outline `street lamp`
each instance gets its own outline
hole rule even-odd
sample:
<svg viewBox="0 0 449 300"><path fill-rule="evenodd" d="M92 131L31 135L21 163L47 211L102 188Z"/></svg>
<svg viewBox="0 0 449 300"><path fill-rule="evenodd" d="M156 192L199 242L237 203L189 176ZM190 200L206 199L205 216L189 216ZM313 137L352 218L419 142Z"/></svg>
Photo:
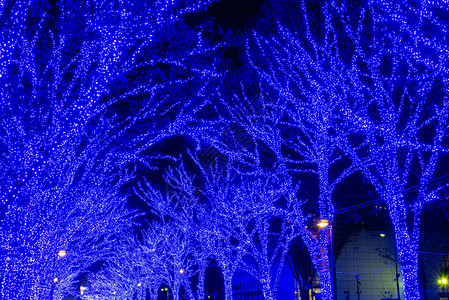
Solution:
<svg viewBox="0 0 449 300"><path fill-rule="evenodd" d="M66 250L59 250L58 253L58 257L60 258L64 258L67 254Z"/></svg>
<svg viewBox="0 0 449 300"><path fill-rule="evenodd" d="M83 295L84 295L84 291L85 291L89 288L86 286L82 286L81 284L80 289L80 294Z"/></svg>
<svg viewBox="0 0 449 300"><path fill-rule="evenodd" d="M145 290L142 286L142 283L140 282L139 281L137 285L139 288L142 287L142 299L144 299L144 296Z"/></svg>
<svg viewBox="0 0 449 300"><path fill-rule="evenodd" d="M444 277L440 277L438 281L438 283L440 286L442 293L444 293L445 297L447 295L447 291L446 286L448 283L448 279Z"/></svg>
<svg viewBox="0 0 449 300"><path fill-rule="evenodd" d="M326 219L321 219L317 224L320 228L324 228L328 226L329 226L329 221Z"/></svg>
<svg viewBox="0 0 449 300"><path fill-rule="evenodd" d="M169 294L167 286L166 288L162 288L161 291L166 291L166 294L167 300L169 299Z"/></svg>
<svg viewBox="0 0 449 300"><path fill-rule="evenodd" d="M58 255L55 255L53 262L53 270L55 267L56 261L58 258L60 259L64 258L67 254L66 250L59 250L57 254ZM50 295L50 300L53 300L53 296L55 284L57 283L59 279L56 277L54 277L51 284Z"/></svg>

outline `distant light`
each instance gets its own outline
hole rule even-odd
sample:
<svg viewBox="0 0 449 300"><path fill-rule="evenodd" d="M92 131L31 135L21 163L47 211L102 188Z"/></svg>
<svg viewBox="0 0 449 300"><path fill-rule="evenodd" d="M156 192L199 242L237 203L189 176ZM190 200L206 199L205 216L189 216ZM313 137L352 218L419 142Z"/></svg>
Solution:
<svg viewBox="0 0 449 300"><path fill-rule="evenodd" d="M85 286L80 286L80 291L81 295L83 295L85 290L89 289Z"/></svg>
<svg viewBox="0 0 449 300"><path fill-rule="evenodd" d="M181 275L182 274L185 272L184 269L180 269L179 271Z"/></svg>
<svg viewBox="0 0 449 300"><path fill-rule="evenodd" d="M440 281L442 281L442 284L447 284L447 280L448 279L444 278Z"/></svg>
<svg viewBox="0 0 449 300"><path fill-rule="evenodd" d="M54 283L57 283L58 282L58 278L56 276L53 280Z"/></svg>
<svg viewBox="0 0 449 300"><path fill-rule="evenodd" d="M380 237L384 238L386 235L387 234L382 233L381 232Z"/></svg>
<svg viewBox="0 0 449 300"><path fill-rule="evenodd" d="M65 257L67 254L68 253L64 250L60 250L59 252L58 250L58 256L61 258Z"/></svg>
<svg viewBox="0 0 449 300"><path fill-rule="evenodd" d="M138 286L140 287L141 285L140 281L137 285Z"/></svg>
<svg viewBox="0 0 449 300"><path fill-rule="evenodd" d="M440 278L438 281L438 284L442 285L440 284L442 284L442 280Z"/></svg>
<svg viewBox="0 0 449 300"><path fill-rule="evenodd" d="M329 221L327 219L323 219L317 224L320 228L324 228L328 226L329 225Z"/></svg>
<svg viewBox="0 0 449 300"><path fill-rule="evenodd" d="M164 291L164 288L162 288L161 291Z"/></svg>

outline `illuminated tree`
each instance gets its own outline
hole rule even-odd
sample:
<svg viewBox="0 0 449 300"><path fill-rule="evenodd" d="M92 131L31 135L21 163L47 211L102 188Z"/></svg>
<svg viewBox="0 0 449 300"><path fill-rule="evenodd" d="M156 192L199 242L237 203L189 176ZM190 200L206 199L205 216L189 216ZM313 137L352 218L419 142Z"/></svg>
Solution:
<svg viewBox="0 0 449 300"><path fill-rule="evenodd" d="M171 217L177 225L187 229L195 244L193 255L198 275L197 294L197 299L205 299L205 280L206 270L209 265L214 245L214 236L210 229L210 208L201 194L201 190L195 181L196 177L188 174L183 165L175 169L168 169L164 178L169 187L169 193L176 196L176 198L171 198L169 203L162 201L158 201L156 205L158 210Z"/></svg>
<svg viewBox="0 0 449 300"><path fill-rule="evenodd" d="M183 166L174 169L169 168L164 175L164 179L167 185L165 192L156 189L146 180L135 189L136 194L149 205L151 211L158 220L155 224L159 221L163 224L155 226L158 235L163 236L162 241L156 248L165 253L161 258L161 263L163 267L163 279L176 299L178 300L181 284L189 295L193 298L192 278L198 274L199 278L198 289L198 297L204 298L204 281L205 271L208 265L210 257L209 241L206 236L201 236L204 221L199 217L205 215L205 206L200 203L198 190L194 183L194 177L188 175ZM144 248L146 243L144 238Z"/></svg>
<svg viewBox="0 0 449 300"><path fill-rule="evenodd" d="M169 218L173 227L184 231L179 238L181 244L189 243L190 249L185 249L185 254L195 267L188 271L178 263L174 270L184 269L186 274L193 274L197 271L199 276L198 289L198 299L204 299L204 280L205 272L211 258L215 259L222 270L224 279L226 299L232 299L232 278L236 270L240 265L245 249L243 235L238 232L246 226L249 219L244 217L238 208L239 202L234 196L239 183L237 178L231 178L230 174L215 169L207 170L195 159L201 171L200 177L191 176L185 170L183 166L176 169L169 169L164 177L167 184L167 193L165 194L150 187L149 184L141 185L137 193L143 199L153 208L153 212L162 220ZM179 274L175 272L169 273L171 266L170 261L175 261L175 257L168 258L166 274L171 274L166 281L172 291L178 291L181 283ZM169 248L168 253L180 251L181 258L176 258L176 261L182 261L182 248L173 249ZM166 243L173 246L175 241ZM199 177L204 179L199 182ZM188 288L186 281L184 286Z"/></svg>
<svg viewBox="0 0 449 300"><path fill-rule="evenodd" d="M192 298L192 292L190 288L190 279L196 274L195 260L192 254L195 250L194 241L189 237L187 229L174 223L160 223L155 221L141 233L141 237L137 238L130 234L122 237L117 246L114 254L106 260L104 269L91 275L89 279L92 286L88 295L95 297L111 299L120 299L136 297L140 299L145 299L147 289L152 300L157 299L158 291L162 284L166 284L169 288L175 299L179 299L180 287L184 286Z"/></svg>
<svg viewBox="0 0 449 300"><path fill-rule="evenodd" d="M204 227L211 237L213 244L211 251L213 256L222 270L225 287L225 299L232 299L232 279L236 269L242 269L260 281L263 287L265 299L274 299L279 278L290 242L298 233L294 228L297 223L292 219L294 211L293 205L296 201L295 195L285 193L291 190L286 189L287 183L280 180L272 174L259 170L253 170L247 174L241 173L230 164L226 164L226 168L217 166L205 168L196 159L197 165L201 171L204 185L201 190L210 205L211 211L205 222Z"/></svg>
<svg viewBox="0 0 449 300"><path fill-rule="evenodd" d="M165 254L163 262L165 276L164 281L169 287L173 294L174 299L178 300L180 296L180 288L182 285L189 297L193 299L193 292L191 286L191 279L196 275L197 267L195 259L196 247L196 243L188 231L188 228L180 227L175 224L169 223L165 224L161 233L165 238L163 246L164 252Z"/></svg>
<svg viewBox="0 0 449 300"><path fill-rule="evenodd" d="M345 36L352 42L353 49L348 58L348 75L352 89L357 92L357 97L347 100L348 106L341 111L359 132L353 139L348 141L348 153L369 180L388 207L395 234L397 254L401 268L405 299L420 299L418 283L418 245L420 237L421 212L430 203L441 198L441 191L447 187L447 181L439 179L441 162L447 150L448 132L448 89L447 72L448 42L435 37L441 32L446 32L447 24L440 19L440 9L447 10L445 5L436 3L432 4L407 2L399 6L394 4L373 1L360 9L356 23L350 23L342 18L339 21Z"/></svg>
<svg viewBox="0 0 449 300"><path fill-rule="evenodd" d="M288 190L285 185L280 180L269 174L264 173L254 178L252 176L243 178L242 184L237 189L235 196L235 202L229 205L232 212L234 205L240 206L239 210L247 220L247 225L239 230L245 243L245 255L241 264L241 268L260 281L265 299L276 299L278 281L285 261L285 257L292 239L298 234L294 226L296 223L292 220L293 206L297 200L294 196L288 194ZM234 217L243 217L237 215Z"/></svg>
<svg viewBox="0 0 449 300"><path fill-rule="evenodd" d="M205 65L199 62L212 52L201 39L199 32L190 29L181 22L184 15L205 7L209 1L182 1L160 2L86 1L78 3L71 1L56 1L51 3L31 1L6 1L0 5L1 36L0 59L0 177L1 181L0 190L0 297L6 299L43 299L51 295L60 298L70 290L79 274L86 271L89 266L106 255L111 248L114 233L131 226L129 213L123 208L126 200L120 188L133 177L133 165L140 164L153 168L159 155L150 150L152 146L168 137L181 134L183 125L201 105L197 105L197 94L204 92L213 76L213 70L205 71ZM57 256L58 250L66 250L68 255L62 259ZM170 43L176 33L181 46Z"/></svg>
<svg viewBox="0 0 449 300"><path fill-rule="evenodd" d="M332 149L329 145L339 150L332 155L343 157L339 152L349 156L354 166L362 171L388 206L396 237L396 244L403 274L404 292L406 299L419 299L417 275L420 214L425 204L439 198L439 192L445 187L443 182L436 186L440 155L447 151L447 83L444 78L447 73L447 42L438 43L434 36L437 32L445 32L446 28L440 18L441 6L420 4L419 8L407 3L402 6L373 1L358 6L336 1L317 5L302 3L301 27L305 33L292 33L280 26L276 38L261 38L259 34L255 35L256 47L263 58L259 60L250 50L250 60L260 77L269 84L269 89L260 88L263 100L267 94L282 111L289 111L289 106L282 106L284 98L292 102L303 96L313 109L299 112L304 121L300 123L310 132L309 125L314 127L320 135L305 134L301 136L299 150L317 141L316 153L320 154L319 148ZM320 173L331 175L325 156L321 156L318 171L320 191L333 192ZM341 175L348 175L354 168L348 168ZM271 95L271 90L277 91L276 98ZM314 111L320 112L317 119Z"/></svg>
<svg viewBox="0 0 449 300"><path fill-rule="evenodd" d="M240 208L238 200L234 196L239 183L238 178L232 174L231 170L222 170L218 168L204 169L197 160L197 165L200 167L205 183L202 191L210 205L211 210L206 222L204 229L208 234L212 243L211 253L213 258L217 261L223 275L225 290L225 300L233 299L232 280L236 270L240 267L245 251L245 241L242 231L248 224L248 220L244 215Z"/></svg>
<svg viewBox="0 0 449 300"><path fill-rule="evenodd" d="M122 234L114 247L114 252L104 260L103 265L100 271L90 273L88 278L89 284L88 295L94 299L146 299L147 289L151 300L157 299L158 290L164 278L162 262L163 250L160 246L164 238L153 226L143 234L142 240L138 240L132 233Z"/></svg>
<svg viewBox="0 0 449 300"><path fill-rule="evenodd" d="M67 161L57 160L52 167L42 170L42 182L36 174L18 187L14 194L16 202L10 201L2 219L1 245L2 249L1 288L2 298L31 299L47 298L50 294L59 298L73 290L77 277L88 269L92 264L108 255L115 246L114 234L131 226L132 214L125 209L126 197L120 196L119 187L134 177L132 175L116 173L113 159L105 157L106 162L97 162L98 153L86 148L79 156L66 156ZM64 257L57 254L61 249L67 253ZM68 154L65 149L59 149L64 154ZM115 173L112 177L111 172Z"/></svg>
<svg viewBox="0 0 449 300"><path fill-rule="evenodd" d="M320 278L324 299L331 299L333 291L331 269L328 253L330 228L323 228L316 235L313 226L306 230L306 225L314 220L302 218L307 215L314 213L320 218L332 222L334 215L333 193L337 185L354 171L347 156L342 150L341 138L351 133L340 121L338 113L341 106L341 98L349 96L351 92L341 89L343 79L340 75L342 66L332 62L333 58L318 50L311 53L302 46L300 40L280 26L276 36L266 37L256 32L247 47L249 61L260 79L258 86L258 98L251 98L243 86L240 98L244 98L243 105L233 109L233 113L248 134L262 145L261 149L267 149L273 157L271 161L272 166L267 166L288 178L309 177L317 188L317 192L310 196L304 193L301 200L309 202L299 209L301 234ZM317 203L317 208L311 203Z"/></svg>
<svg viewBox="0 0 449 300"><path fill-rule="evenodd" d="M295 20L296 33L279 26L273 33L272 28L256 32L247 45L249 61L261 82L252 86L242 84L240 93L235 93L237 105L223 92L230 119L243 134L230 130L218 132L220 138L210 139L213 146L243 162L274 168L283 174L299 172L316 176L318 184L318 204L320 218L333 219L332 193L338 183L357 169L362 171L388 206L396 236L398 256L402 268L405 298L419 299L417 275L417 242L419 238L420 213L426 204L441 197L439 192L447 186L438 179L438 164L447 147L447 95L448 41L436 38L448 31L443 14L444 4L406 3L400 5L382 1L370 1L358 4L342 1L332 1L317 3L302 1L299 6L300 13ZM300 230L320 277L325 299L332 299L328 257L322 252L328 247L329 227L317 234L309 230ZM240 143L245 134L251 141L245 144ZM308 209L304 205L298 215L304 216Z"/></svg>
<svg viewBox="0 0 449 300"><path fill-rule="evenodd" d="M344 121L340 113L342 99L351 96L352 91L344 88L344 78L341 74L345 66L325 48L315 47L306 48L303 44L304 40L280 26L276 32L255 32L247 43L247 54L249 63L254 73L252 85L242 83L238 92L232 91L233 95L223 92L222 99L228 118L224 122L226 130L218 132L213 127L208 139L214 147L241 163L240 167L251 166L261 167L276 173L290 183L290 192L293 201L296 215L291 217L301 229L299 233L308 249L320 279L322 293L325 299L333 298L332 277L332 270L329 258L330 236L330 227L319 229L309 224L318 220L311 220L311 213L331 223L334 217L333 194L339 183L355 171L348 156L344 151L344 138L354 132ZM299 178L308 178L308 182L314 182L315 191L311 194L297 192L297 183ZM305 38L311 44L316 43L316 38L309 27ZM307 16L306 8L303 4L301 12ZM304 17L306 26L309 21ZM234 124L231 130L229 124Z"/></svg>

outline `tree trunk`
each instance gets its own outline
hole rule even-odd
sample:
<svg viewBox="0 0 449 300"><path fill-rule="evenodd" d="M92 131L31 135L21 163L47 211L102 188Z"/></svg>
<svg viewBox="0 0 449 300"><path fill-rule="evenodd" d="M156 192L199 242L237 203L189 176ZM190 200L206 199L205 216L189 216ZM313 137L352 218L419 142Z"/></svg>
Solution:
<svg viewBox="0 0 449 300"><path fill-rule="evenodd" d="M330 270L328 269L324 270L318 271L318 275L320 279L321 293L321 299L326 300L333 300L333 288Z"/></svg>
<svg viewBox="0 0 449 300"><path fill-rule="evenodd" d="M421 300L418 281L418 246L420 222L420 211L416 210L412 216L413 218L413 225L407 223L407 209L403 195L393 195L389 204L390 216L392 221L395 234L396 250L397 258L401 267L404 297L405 300Z"/></svg>
<svg viewBox="0 0 449 300"><path fill-rule="evenodd" d="M198 300L204 300L205 298L205 277L206 269L205 267L201 267L199 271L198 284L197 286Z"/></svg>
<svg viewBox="0 0 449 300"><path fill-rule="evenodd" d="M188 299L194 300L195 299L194 296L192 288L191 288L189 280L186 280L184 283L184 285L185 291L188 296Z"/></svg>
<svg viewBox="0 0 449 300"><path fill-rule="evenodd" d="M225 292L225 300L232 300L233 298L232 280L232 276L224 274L224 278Z"/></svg>
<svg viewBox="0 0 449 300"><path fill-rule="evenodd" d="M404 297L405 300L419 300L421 299L419 291L418 276L418 258L417 245L411 241L410 236L406 233L405 229L400 230L395 230L397 255L401 266L403 287Z"/></svg>
<svg viewBox="0 0 449 300"><path fill-rule="evenodd" d="M309 295L308 290L304 289L306 288L301 287L300 290L300 299L303 300L308 300L310 299Z"/></svg>
<svg viewBox="0 0 449 300"><path fill-rule="evenodd" d="M317 270L320 281L321 299L326 300L333 300L333 288L329 256L327 252L327 247L322 247L312 252L313 254L312 260L316 270Z"/></svg>
<svg viewBox="0 0 449 300"><path fill-rule="evenodd" d="M264 300L274 300L275 298L273 294L273 291L270 285L270 284L269 280L265 280L265 282L261 282L262 284L263 292L264 296Z"/></svg>
<svg viewBox="0 0 449 300"><path fill-rule="evenodd" d="M179 284L175 284L173 287L172 292L173 300L179 300L180 296L179 298L180 290L180 282Z"/></svg>

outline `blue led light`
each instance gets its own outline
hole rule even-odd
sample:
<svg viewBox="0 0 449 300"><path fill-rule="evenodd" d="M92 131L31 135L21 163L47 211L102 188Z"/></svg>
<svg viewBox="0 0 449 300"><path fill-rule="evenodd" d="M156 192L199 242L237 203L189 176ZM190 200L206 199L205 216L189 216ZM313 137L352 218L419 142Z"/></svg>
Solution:
<svg viewBox="0 0 449 300"><path fill-rule="evenodd" d="M147 290L155 300L161 287L177 300L181 286L193 298L192 278L198 275L197 297L204 298L205 270L214 258L223 272L226 299L232 299L232 280L237 268L245 271L261 282L265 299L275 299L278 279L291 240L299 235L307 247L320 280L322 299L334 299L331 247L332 223L335 216L333 195L337 187L354 172L361 172L370 182L388 208L395 233L396 245L406 299L418 299L418 246L421 213L427 204L440 198L448 183L438 181L437 172L442 155L447 153L449 110L449 51L447 1L368 1L357 6L345 1L328 0L321 4L299 1L298 31L280 25L251 32L246 41L247 69L241 71L243 80L236 88L219 62L227 43L209 40L212 25L207 21L193 29L183 23L185 15L206 10L213 0L126 1L122 0L44 2L13 0L0 2L0 254L0 299L61 298L72 293L82 274L89 273L89 293L108 299L145 298ZM226 161L210 166L192 155L198 178L181 168L166 170L167 191L156 190L149 182L135 176L161 167L160 160L188 161L151 150L167 138L184 135L201 151L206 144L226 156ZM133 193L149 205L157 220L137 238L131 233L134 213L127 210L123 186L130 181L139 183ZM299 192L303 177L317 182L316 198ZM311 214L331 225L317 228ZM101 261L104 265L88 272Z"/></svg>
<svg viewBox="0 0 449 300"><path fill-rule="evenodd" d="M80 274L107 256L114 242L114 235L132 226L132 214L125 209L126 198L120 189L124 183L134 178L132 165L154 168L158 160L170 157L158 154L150 155L141 153L165 138L179 134L193 112L192 108L196 95L204 92L211 81L204 80L217 74L213 68L196 63L217 50L204 42L199 49L197 38L198 34L180 22L185 14L205 9L211 1L150 1L146 2L124 1L58 1L54 2L10 0L0 3L0 151L0 299L58 299L71 294ZM162 50L169 31L173 34L178 30L184 32L185 46ZM68 253L63 259L56 255L62 249ZM165 65L170 71L160 70Z"/></svg>

